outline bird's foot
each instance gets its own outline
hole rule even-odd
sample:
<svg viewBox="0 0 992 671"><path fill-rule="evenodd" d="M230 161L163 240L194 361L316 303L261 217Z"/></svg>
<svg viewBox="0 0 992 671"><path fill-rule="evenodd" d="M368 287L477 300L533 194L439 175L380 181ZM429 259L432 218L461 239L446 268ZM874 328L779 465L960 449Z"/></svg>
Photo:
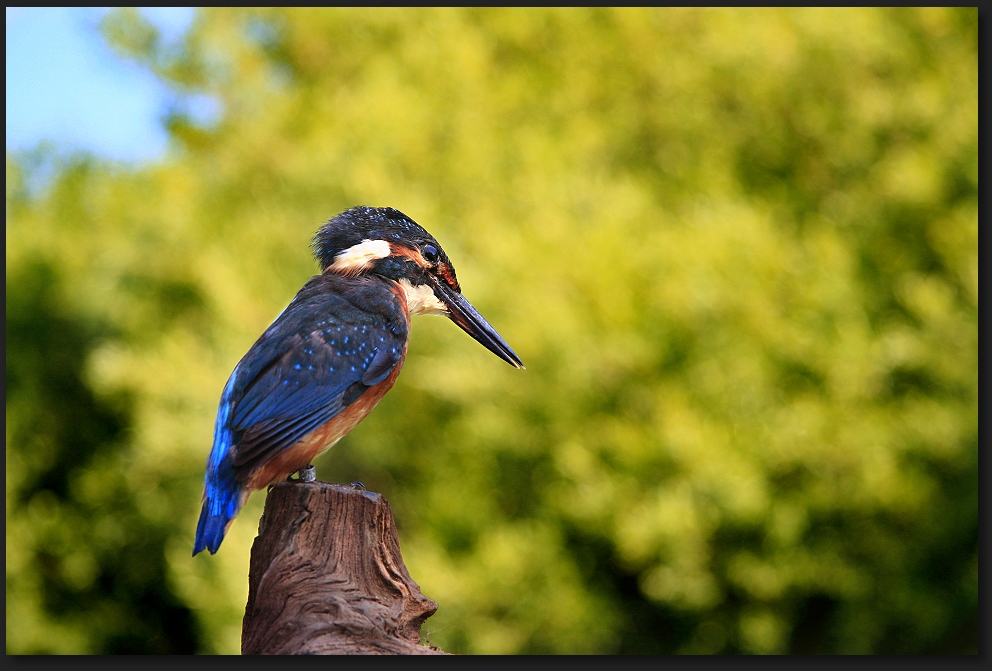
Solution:
<svg viewBox="0 0 992 671"><path fill-rule="evenodd" d="M311 464L308 465L298 470L299 477L298 481L306 483L315 482L316 480L315 467Z"/></svg>
<svg viewBox="0 0 992 671"><path fill-rule="evenodd" d="M358 481L351 483L349 486L353 488L362 490L363 491L367 491L367 490L365 486L362 482Z"/></svg>

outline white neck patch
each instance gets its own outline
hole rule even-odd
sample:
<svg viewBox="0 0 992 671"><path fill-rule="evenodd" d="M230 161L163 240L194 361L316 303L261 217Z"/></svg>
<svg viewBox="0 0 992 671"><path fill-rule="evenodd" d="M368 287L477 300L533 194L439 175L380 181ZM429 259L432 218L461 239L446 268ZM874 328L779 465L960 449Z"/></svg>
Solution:
<svg viewBox="0 0 992 671"><path fill-rule="evenodd" d="M408 308L411 315L420 314L443 315L448 315L448 308L434 294L430 286L426 284L417 286L413 286L407 279L400 279L399 284L403 287L406 297Z"/></svg>
<svg viewBox="0 0 992 671"><path fill-rule="evenodd" d="M390 244L383 240L363 240L362 242L347 249L337 254L329 269L334 272L347 275L356 275L365 270L375 261L390 256Z"/></svg>

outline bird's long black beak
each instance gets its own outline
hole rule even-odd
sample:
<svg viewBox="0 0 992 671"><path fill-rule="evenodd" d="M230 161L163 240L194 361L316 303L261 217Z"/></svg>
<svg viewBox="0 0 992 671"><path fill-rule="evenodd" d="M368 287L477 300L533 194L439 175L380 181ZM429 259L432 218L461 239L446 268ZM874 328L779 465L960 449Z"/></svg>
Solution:
<svg viewBox="0 0 992 671"><path fill-rule="evenodd" d="M462 294L452 289L444 282L436 278L428 276L433 291L436 297L448 307L449 318L480 343L489 350L508 363L519 369L525 368L520 359L503 339L476 309L466 300Z"/></svg>

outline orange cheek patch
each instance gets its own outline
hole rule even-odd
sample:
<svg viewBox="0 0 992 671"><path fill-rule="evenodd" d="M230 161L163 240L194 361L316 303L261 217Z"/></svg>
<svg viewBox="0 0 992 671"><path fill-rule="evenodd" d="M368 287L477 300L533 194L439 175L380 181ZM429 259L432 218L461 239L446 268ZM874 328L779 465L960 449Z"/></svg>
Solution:
<svg viewBox="0 0 992 671"><path fill-rule="evenodd" d="M391 256L409 259L413 261L422 268L426 268L430 265L426 260L418 249L397 245L390 244Z"/></svg>
<svg viewBox="0 0 992 671"><path fill-rule="evenodd" d="M298 442L258 468L245 483L248 488L256 490L262 489L274 482L285 480L292 473L309 464L319 455L331 447L348 433L364 419L392 387L405 361L406 350L405 347L402 356L388 377L381 382L371 387L355 401L331 420L315 430Z"/></svg>

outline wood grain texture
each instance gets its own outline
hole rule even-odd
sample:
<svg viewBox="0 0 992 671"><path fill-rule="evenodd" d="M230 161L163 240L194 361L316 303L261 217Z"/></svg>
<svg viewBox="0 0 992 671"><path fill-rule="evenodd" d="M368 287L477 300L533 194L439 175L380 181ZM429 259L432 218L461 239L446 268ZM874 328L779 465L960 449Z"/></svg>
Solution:
<svg viewBox="0 0 992 671"><path fill-rule="evenodd" d="M321 483L283 482L270 487L259 529L251 551L248 600L242 630L242 654L445 654L440 650L419 644L420 625L437 610L437 604L422 594L403 563L391 507L381 495L348 486Z"/></svg>

